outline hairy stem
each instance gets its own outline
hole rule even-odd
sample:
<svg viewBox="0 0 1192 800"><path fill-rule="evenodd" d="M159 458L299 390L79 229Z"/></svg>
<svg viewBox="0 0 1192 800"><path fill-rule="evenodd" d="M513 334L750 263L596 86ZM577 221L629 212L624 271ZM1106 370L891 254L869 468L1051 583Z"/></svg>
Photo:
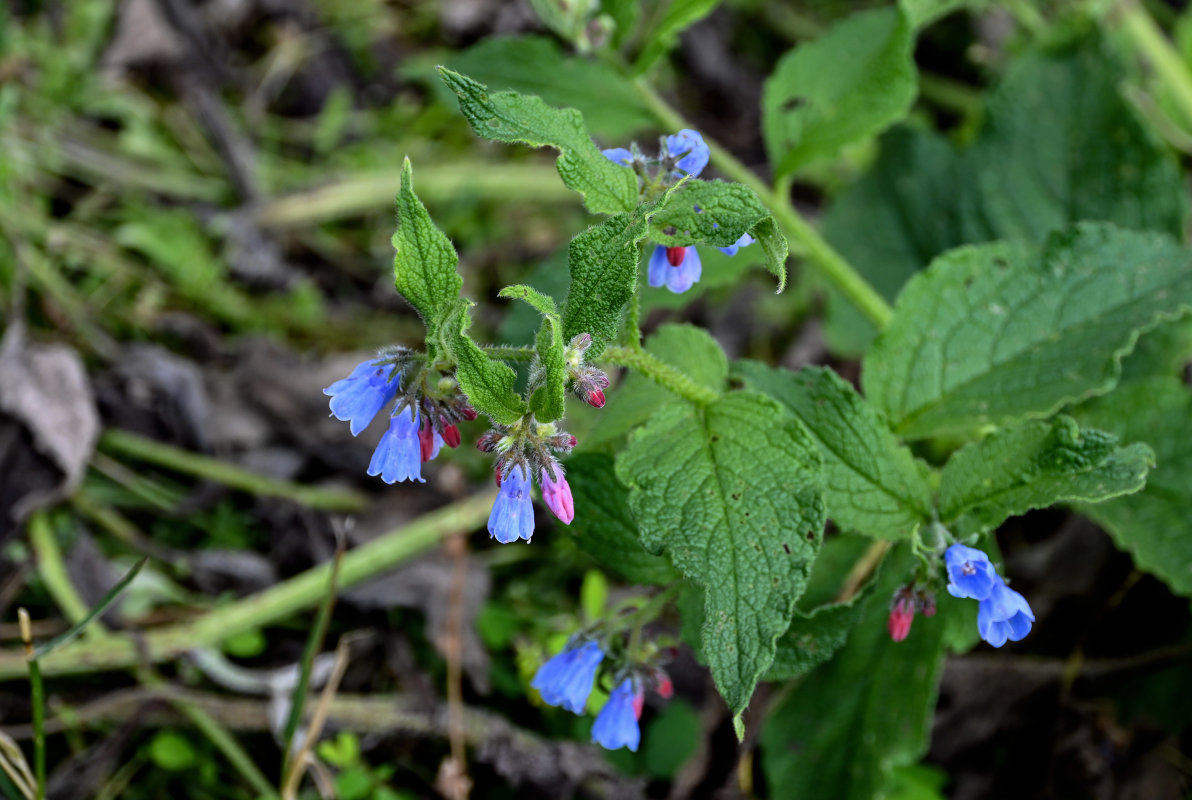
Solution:
<svg viewBox="0 0 1192 800"><path fill-rule="evenodd" d="M843 294L879 329L886 327L893 310L880 294L845 261L794 208L788 196L772 189L759 177L720 145L705 137L712 159L720 170L731 179L752 188L765 205L769 207L780 227L803 248L808 259L834 287ZM639 78L634 82L639 94L661 124L672 129L690 128L690 124L661 98L646 80Z"/></svg>
<svg viewBox="0 0 1192 800"><path fill-rule="evenodd" d="M657 383L696 405L705 406L719 397L718 393L695 383L690 377L661 361L647 352L626 347L609 347L602 352L599 359L609 364L628 367L636 370Z"/></svg>

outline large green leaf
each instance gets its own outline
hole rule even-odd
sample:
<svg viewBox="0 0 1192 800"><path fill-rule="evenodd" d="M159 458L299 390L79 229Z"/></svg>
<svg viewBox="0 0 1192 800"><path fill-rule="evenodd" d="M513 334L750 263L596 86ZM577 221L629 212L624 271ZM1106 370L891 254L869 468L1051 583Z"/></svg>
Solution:
<svg viewBox="0 0 1192 800"><path fill-rule="evenodd" d="M1177 593L1192 597L1192 453L1187 434L1192 416L1192 391L1175 377L1158 377L1126 383L1112 393L1089 404L1080 410L1081 421L1115 432L1125 441L1147 442L1155 452L1157 466L1148 476L1146 486L1138 493L1097 504L1076 504L1077 508L1107 529L1120 547L1130 553L1139 567L1161 578Z"/></svg>
<svg viewBox="0 0 1192 800"><path fill-rule="evenodd" d="M761 733L762 763L770 787L781 787L781 796L827 800L872 800L883 795L893 767L915 763L926 751L946 647L965 649L976 637L975 602L942 597L936 617L916 619L907 640L895 643L890 639L887 626L891 595L909 578L915 562L908 546L902 544L888 556L872 592L862 603L862 610L843 650L803 678L789 695L768 714Z"/></svg>
<svg viewBox="0 0 1192 800"><path fill-rule="evenodd" d="M734 374L744 380L747 387L764 393L779 401L798 417L817 442L824 457L825 493L829 516L839 527L876 537L894 539L910 536L920 524L931 518L932 492L909 450L899 444L884 421L849 384L830 369L813 367L796 372L771 368L758 362L743 361L734 363Z"/></svg>
<svg viewBox="0 0 1192 800"><path fill-rule="evenodd" d="M563 334L568 341L575 336L584 333L590 334L593 340L588 357L593 359L618 337L624 305L637 289L638 280L639 242L647 233L647 218L641 209L632 214L620 214L607 219L573 238L568 249L568 265L571 281L563 315Z"/></svg>
<svg viewBox="0 0 1192 800"><path fill-rule="evenodd" d="M843 20L814 42L798 45L782 57L764 86L762 104L763 134L776 177L784 176L813 161L833 156L845 145L875 134L907 115L918 90L913 54L914 31L902 12L892 7L856 14Z"/></svg>
<svg viewBox="0 0 1192 800"><path fill-rule="evenodd" d="M1186 189L1177 163L1117 91L1124 74L1116 59L1094 35L1057 49L1030 52L1014 60L990 99L987 125L972 148L959 153L933 133L899 127L882 138L880 158L871 171L838 198L824 219L824 234L843 256L888 299L893 300L903 283L940 253L959 245L999 239L1037 243L1053 229L1083 220L1112 221L1124 227L1164 231L1180 238L1187 208ZM830 345L841 353L860 355L876 333L873 326L840 297L830 291L825 330Z"/></svg>
<svg viewBox="0 0 1192 800"><path fill-rule="evenodd" d="M705 654L718 689L738 720L757 683L773 661L776 639L786 630L818 549L825 520L818 449L801 425L774 401L755 393L737 392L724 395L701 410L685 405L667 405L634 435L617 460L617 475L630 489L630 505L639 524L643 545L652 552L668 552L677 569L705 590L705 619L701 634Z"/></svg>
<svg viewBox="0 0 1192 800"><path fill-rule="evenodd" d="M582 453L570 457L565 464L576 512L568 530L576 536L574 540L580 548L631 582L641 584L668 584L679 576L667 558L648 552L643 548L636 523L629 509L629 490L616 478L614 458L604 454Z"/></svg>
<svg viewBox="0 0 1192 800"><path fill-rule="evenodd" d="M542 36L488 37L465 51L444 55L446 66L485 84L495 90L508 90L540 96L547 104L573 107L582 113L591 131L596 135L619 141L654 126L654 118L631 83L607 62L567 55L553 39Z"/></svg>
<svg viewBox="0 0 1192 800"><path fill-rule="evenodd" d="M1145 444L1137 443L1119 448L1117 436L1090 427L1082 431L1071 417L1061 416L1050 422L1033 422L998 431L955 452L941 473L939 507L941 520L959 535L992 530L1006 518L1065 501L1098 502L1142 489L1149 469L1154 463L1154 454Z"/></svg>
<svg viewBox="0 0 1192 800"><path fill-rule="evenodd" d="M457 362L456 375L460 388L476 411L487 415L500 424L512 424L520 419L526 411L526 406L514 390L516 373L505 364L491 359L467 334L471 321L469 311L470 301L458 299L454 308L446 315L439 338L445 350Z"/></svg>
<svg viewBox="0 0 1192 800"><path fill-rule="evenodd" d="M662 325L644 343L645 351L686 375L698 385L716 392L722 392L728 373L727 358L718 343L706 330L687 324L670 323ZM630 371L602 414L600 420L586 444L595 444L617 440L644 424L663 406L678 403L686 405L687 401L639 373Z"/></svg>
<svg viewBox="0 0 1192 800"><path fill-rule="evenodd" d="M391 239L395 249L394 270L396 289L417 311L428 327L427 343L436 341L438 323L457 301L462 287L462 279L456 269L458 258L450 241L434 224L424 206L414 192L411 163L407 157L403 164L401 187L397 199L397 228Z"/></svg>
<svg viewBox="0 0 1192 800"><path fill-rule="evenodd" d="M490 93L484 85L451 70L439 67L442 80L458 95L461 111L479 136L504 142L523 143L534 147L549 146L559 150L557 169L565 185L583 195L586 207L593 213L615 214L633 209L638 203L638 178L631 169L614 163L603 156L590 137L579 112L571 108L549 107L540 97L505 91Z"/></svg>
<svg viewBox="0 0 1192 800"><path fill-rule="evenodd" d="M907 438L921 438L1053 413L1067 403L1109 391L1118 381L1120 358L1131 350L1140 332L1192 308L1192 254L1165 235L1121 230L1107 224L1088 223L1053 235L1042 249L999 243L961 248L938 258L928 270L915 276L900 296L893 319L866 356L862 381L868 398L889 417L898 433Z"/></svg>

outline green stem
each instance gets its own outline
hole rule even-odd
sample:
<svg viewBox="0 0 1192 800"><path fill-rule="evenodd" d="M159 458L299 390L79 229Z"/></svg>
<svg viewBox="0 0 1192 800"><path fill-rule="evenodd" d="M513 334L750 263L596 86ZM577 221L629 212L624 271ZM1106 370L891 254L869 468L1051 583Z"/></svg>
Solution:
<svg viewBox="0 0 1192 800"><path fill-rule="evenodd" d="M143 658L153 663L175 658L194 648L216 646L225 639L266 626L316 604L324 596L332 566L328 563L312 568L268 589L212 611L193 621L145 632L137 636L114 634L98 641L86 640L62 647L40 661L46 675L76 674L133 667ZM346 553L341 563L339 585L343 590L369 579L423 552L454 533L466 533L481 525L488 515L493 501L491 492L468 498L423 516L404 527L381 536ZM16 679L25 673L26 661L23 652L0 650L0 680Z"/></svg>
<svg viewBox="0 0 1192 800"><path fill-rule="evenodd" d="M1142 4L1133 0L1123 0L1117 5L1118 16L1117 21L1135 50L1153 67L1158 78L1167 86L1184 117L1185 124L1192 124L1192 74L1177 51Z"/></svg>
<svg viewBox="0 0 1192 800"><path fill-rule="evenodd" d="M27 667L31 691L32 715L32 723L34 734L34 766L37 800L45 800L46 794L45 702L42 674L38 660L34 658L28 658Z"/></svg>
<svg viewBox="0 0 1192 800"><path fill-rule="evenodd" d="M705 137L713 161L726 176L753 189L765 205L769 207L779 225L787 235L802 246L810 263L843 294L879 329L884 328L893 313L891 307L819 234L794 208L788 196L772 190L754 173L719 144ZM639 78L634 82L640 96L663 126L673 129L687 128L692 126L659 96L646 80Z"/></svg>
<svg viewBox="0 0 1192 800"><path fill-rule="evenodd" d="M113 428L105 431L98 444L101 450L131 457L179 472L211 480L251 494L289 499L312 508L341 511L358 511L366 507L366 498L358 492L344 489L326 489L301 485L278 480L240 468L217 459L168 445L125 431Z"/></svg>
<svg viewBox="0 0 1192 800"><path fill-rule="evenodd" d="M657 383L696 405L704 406L716 400L719 394L694 382L691 378L656 358L647 352L626 347L609 347L600 354L598 359L613 365L629 367L638 371Z"/></svg>

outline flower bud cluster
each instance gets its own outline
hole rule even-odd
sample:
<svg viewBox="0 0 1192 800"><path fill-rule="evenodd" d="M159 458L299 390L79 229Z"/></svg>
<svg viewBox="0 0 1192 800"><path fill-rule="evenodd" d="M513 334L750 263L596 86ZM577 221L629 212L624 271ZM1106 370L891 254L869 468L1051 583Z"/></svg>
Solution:
<svg viewBox="0 0 1192 800"><path fill-rule="evenodd" d="M597 408L602 408L606 401L604 390L609 386L609 378L602 370L584 363L587 351L591 345L592 341L590 334L585 333L575 336L568 345L565 354L569 388L574 395L587 404Z"/></svg>
<svg viewBox="0 0 1192 800"><path fill-rule="evenodd" d="M530 542L534 529L533 512L530 491L531 483L537 483L541 487L543 501L559 520L569 525L574 517L574 505L570 487L555 456L569 454L577 442L574 436L558 429L554 423L538 423L529 418L513 426L496 425L481 437L476 446L483 452L496 453L495 475L500 491L491 512L488 527L490 534L503 544L520 539Z"/></svg>

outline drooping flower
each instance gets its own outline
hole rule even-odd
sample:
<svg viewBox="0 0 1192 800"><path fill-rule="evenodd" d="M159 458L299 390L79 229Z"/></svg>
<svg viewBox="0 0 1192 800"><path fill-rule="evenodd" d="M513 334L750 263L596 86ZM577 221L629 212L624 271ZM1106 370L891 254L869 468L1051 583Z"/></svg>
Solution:
<svg viewBox="0 0 1192 800"><path fill-rule="evenodd" d="M983 551L960 544L953 544L946 551L945 560L949 581L947 589L954 597L984 600L1001 581L987 555Z"/></svg>
<svg viewBox="0 0 1192 800"><path fill-rule="evenodd" d="M727 247L719 247L719 249L728 256L734 256L741 247L745 247L751 245L755 241L749 233L744 233L735 243Z"/></svg>
<svg viewBox="0 0 1192 800"><path fill-rule="evenodd" d="M531 683L532 687L538 690L544 702L550 705L560 707L577 714L583 714L592 689L597 669L604 657L604 652L594 640L577 645L573 640L563 650L540 667Z"/></svg>
<svg viewBox="0 0 1192 800"><path fill-rule="evenodd" d="M391 418L389 428L382 436L372 457L368 470L370 476L380 476L387 484L407 480L425 482L421 475L422 452L420 444L418 414L412 407L408 406Z"/></svg>
<svg viewBox="0 0 1192 800"><path fill-rule="evenodd" d="M632 166L633 160L633 156L630 150L626 148L611 148L602 150L602 154L608 159L613 162L624 166Z"/></svg>
<svg viewBox="0 0 1192 800"><path fill-rule="evenodd" d="M530 542L534 529L534 515L530 491L530 480L522 466L518 463L501 476L500 490L492 508L487 526L491 536L501 543L510 543L520 538Z"/></svg>
<svg viewBox="0 0 1192 800"><path fill-rule="evenodd" d="M348 377L335 382L322 391L331 398L329 404L332 415L343 421L349 421L351 434L355 436L364 430L382 408L394 399L400 388L400 375L393 375L394 367L371 360L357 365Z"/></svg>
<svg viewBox="0 0 1192 800"><path fill-rule="evenodd" d="M648 262L648 282L651 287L659 288L665 285L672 293L681 294L690 289L692 285L700 280L702 273L702 263L695 246L683 247L667 247L659 244L654 250Z"/></svg>
<svg viewBox="0 0 1192 800"><path fill-rule="evenodd" d="M644 698L642 692L631 678L626 678L612 692L609 699L596 718L591 731L592 741L610 750L626 747L635 753L640 743L640 730L638 721L640 717Z"/></svg>
<svg viewBox="0 0 1192 800"><path fill-rule="evenodd" d="M978 615L978 631L982 639L995 647L1001 647L1007 641L1019 641L1029 633L1035 618L1029 604L1021 594L1009 588L1002 577L997 574L987 555L982 551L955 543L945 552L945 561L949 577L948 592L956 597L979 600Z"/></svg>
<svg viewBox="0 0 1192 800"><path fill-rule="evenodd" d="M989 596L980 601L978 613L978 630L981 637L992 646L1000 648L1007 641L1018 641L1024 638L1030 631L1035 618L1026 599L999 579Z"/></svg>
<svg viewBox="0 0 1192 800"><path fill-rule="evenodd" d="M565 477L561 466L557 462L545 464L541 476L541 486L543 502L559 520L569 525L574 518L574 504L570 487Z"/></svg>
<svg viewBox="0 0 1192 800"><path fill-rule="evenodd" d="M675 164L676 169L682 173L696 178L707 165L710 157L710 150L697 130L685 129L666 137L666 146L670 157L679 159Z"/></svg>

